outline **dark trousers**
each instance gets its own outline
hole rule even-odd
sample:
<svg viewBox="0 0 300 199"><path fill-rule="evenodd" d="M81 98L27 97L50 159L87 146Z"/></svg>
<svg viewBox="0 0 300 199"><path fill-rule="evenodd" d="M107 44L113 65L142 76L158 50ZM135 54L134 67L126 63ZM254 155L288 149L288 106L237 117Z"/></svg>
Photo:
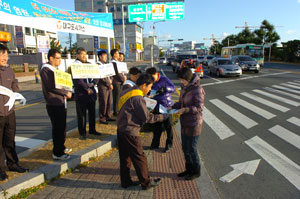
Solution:
<svg viewBox="0 0 300 199"><path fill-rule="evenodd" d="M198 136L188 136L183 133L181 134L182 144L182 148L184 155L186 163L187 164L195 166L199 166L200 168L200 160L197 149L197 143L199 138L199 134Z"/></svg>
<svg viewBox="0 0 300 199"><path fill-rule="evenodd" d="M89 126L89 133L92 133L96 131L95 128L95 102L83 103L76 101L76 109L78 126L78 130L80 135L86 135L86 113L88 110Z"/></svg>
<svg viewBox="0 0 300 199"><path fill-rule="evenodd" d="M66 133L66 125L67 111L64 106L56 106L46 105L46 108L51 121L52 127L53 148L53 154L56 156L60 156L64 154L65 147Z"/></svg>
<svg viewBox="0 0 300 199"><path fill-rule="evenodd" d="M142 187L146 187L150 186L151 181L148 172L148 168L147 159L143 151L141 139L139 136L135 136L123 135L118 133L117 136L119 150L120 166L121 185L124 186L130 185L132 182L130 174L130 170L132 163L134 167L140 183Z"/></svg>
<svg viewBox="0 0 300 199"><path fill-rule="evenodd" d="M166 148L167 147L171 148L173 143L173 139L174 129L172 125L171 119L169 117L168 119L162 122L158 122L153 124L153 137L151 145L153 147L159 147L160 143L161 134L165 129L167 133Z"/></svg>
<svg viewBox="0 0 300 199"><path fill-rule="evenodd" d="M112 95L112 90L108 89L101 89L101 86L98 91L99 105L99 120L102 121L107 121L105 120L111 117Z"/></svg>
<svg viewBox="0 0 300 199"><path fill-rule="evenodd" d="M113 92L112 90L113 96L113 112L115 115L118 111L118 104L120 96L121 88L122 90L122 85L118 84L113 84Z"/></svg>
<svg viewBox="0 0 300 199"><path fill-rule="evenodd" d="M6 157L7 162L7 166L15 164L19 163L18 162L18 157L15 148L15 139L16 125L16 121L15 112L13 112L7 116L0 116L0 169L1 171L5 171L5 165L4 152Z"/></svg>

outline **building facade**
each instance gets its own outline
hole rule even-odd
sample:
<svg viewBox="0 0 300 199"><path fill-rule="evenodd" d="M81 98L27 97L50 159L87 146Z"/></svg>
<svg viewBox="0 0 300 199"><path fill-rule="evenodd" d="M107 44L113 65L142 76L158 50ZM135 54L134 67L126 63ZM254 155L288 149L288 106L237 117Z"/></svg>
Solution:
<svg viewBox="0 0 300 199"><path fill-rule="evenodd" d="M111 49L114 48L120 49L121 52L125 52L126 60L129 61L134 61L143 60L143 23L130 23L128 19L128 6L124 4L124 12L122 12L122 5L115 5L111 4L108 8L108 12L113 14L114 26L114 32L115 38L111 42ZM97 50L102 49L107 50L107 38L96 38L89 36L77 35L77 42L79 47L85 47L88 51L93 53ZM94 12L105 12L106 8L105 0L75 0L75 11ZM125 47L123 40L123 25L122 14L124 14L125 34ZM122 0L108 0L109 3L118 3L122 2ZM128 3L130 0L124 0ZM130 1L138 1L136 0L132 0ZM99 42L95 42L96 39Z"/></svg>

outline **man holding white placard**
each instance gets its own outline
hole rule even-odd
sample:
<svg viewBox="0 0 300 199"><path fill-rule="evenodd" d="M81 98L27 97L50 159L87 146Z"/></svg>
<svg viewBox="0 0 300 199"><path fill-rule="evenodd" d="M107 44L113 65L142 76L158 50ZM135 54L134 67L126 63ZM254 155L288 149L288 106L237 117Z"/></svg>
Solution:
<svg viewBox="0 0 300 199"><path fill-rule="evenodd" d="M108 124L109 121L116 121L116 120L111 118L112 97L112 93L113 87L112 82L112 78L109 77L105 77L105 78L100 79L97 85L98 87L99 108L99 123L102 124ZM102 50L103 51L99 51L98 55L99 61L97 64L98 64L100 68L104 66L105 63L106 65L107 56L107 52Z"/></svg>
<svg viewBox="0 0 300 199"><path fill-rule="evenodd" d="M5 171L6 170L5 166L5 162L4 153L6 157L6 163L10 171L15 171L21 173L28 171L28 169L22 167L18 164L19 160L15 148L16 119L13 104L12 106L8 106L9 101L12 96L3 94L0 95L0 182L8 178L8 177ZM8 59L8 48L0 43L0 86L4 92L4 90L9 89L8 91L18 92L19 88L15 76L13 69L7 65Z"/></svg>

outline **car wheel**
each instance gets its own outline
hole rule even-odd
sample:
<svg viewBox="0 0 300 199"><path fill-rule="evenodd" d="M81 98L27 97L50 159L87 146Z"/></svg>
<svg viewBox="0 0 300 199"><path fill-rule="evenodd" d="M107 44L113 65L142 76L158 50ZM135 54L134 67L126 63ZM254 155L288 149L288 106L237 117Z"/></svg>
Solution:
<svg viewBox="0 0 300 199"><path fill-rule="evenodd" d="M216 71L216 76L219 77L221 76L219 70Z"/></svg>
<svg viewBox="0 0 300 199"><path fill-rule="evenodd" d="M256 70L255 73L259 73L259 70Z"/></svg>

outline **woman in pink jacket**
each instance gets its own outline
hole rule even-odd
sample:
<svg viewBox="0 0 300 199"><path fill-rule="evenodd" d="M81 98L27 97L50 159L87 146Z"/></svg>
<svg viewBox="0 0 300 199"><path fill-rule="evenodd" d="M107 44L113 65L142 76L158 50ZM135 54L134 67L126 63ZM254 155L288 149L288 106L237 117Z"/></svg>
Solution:
<svg viewBox="0 0 300 199"><path fill-rule="evenodd" d="M180 118L181 128L181 132L182 148L184 153L186 170L183 172L178 174L178 177L185 177L186 180L192 180L199 177L201 173L200 166L200 161L199 156L197 150L197 143L202 130L203 119L202 112L204 108L204 103L205 93L204 89L200 86L200 77L192 72L189 68L183 68L179 70L178 75L177 75L182 85L179 102L175 103L172 107L174 109L178 109L178 113L181 114Z"/></svg>

